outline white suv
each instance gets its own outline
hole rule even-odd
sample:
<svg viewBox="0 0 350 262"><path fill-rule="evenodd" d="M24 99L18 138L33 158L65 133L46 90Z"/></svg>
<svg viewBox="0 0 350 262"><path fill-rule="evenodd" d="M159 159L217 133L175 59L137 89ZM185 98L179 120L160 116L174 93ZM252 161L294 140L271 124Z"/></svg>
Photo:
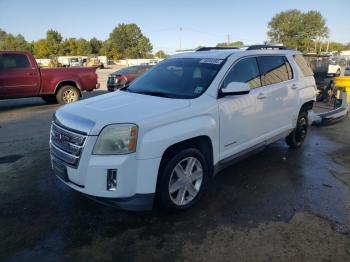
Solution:
<svg viewBox="0 0 350 262"><path fill-rule="evenodd" d="M305 139L308 128L308 111L312 109L316 94L316 88L313 74L300 53L283 47L265 46L232 49L202 48L194 52L175 55L161 62L123 90L85 100L62 107L55 113L51 128L50 147L53 171L66 185L89 196L99 202L130 210L151 209L156 201L162 208L180 210L189 208L198 201L210 178L233 160L241 157L279 139L286 137L287 144L292 147L300 147Z"/></svg>

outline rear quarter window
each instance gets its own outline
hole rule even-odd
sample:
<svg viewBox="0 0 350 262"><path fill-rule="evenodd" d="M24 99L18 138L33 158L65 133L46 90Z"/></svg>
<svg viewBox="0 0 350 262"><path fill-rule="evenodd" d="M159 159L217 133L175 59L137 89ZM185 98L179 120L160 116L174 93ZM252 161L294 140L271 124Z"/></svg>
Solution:
<svg viewBox="0 0 350 262"><path fill-rule="evenodd" d="M290 80L293 76L292 75L292 71L288 62L284 56L259 56L258 59L259 66L261 73L261 77L262 83L264 86L278 83Z"/></svg>
<svg viewBox="0 0 350 262"><path fill-rule="evenodd" d="M314 74L312 70L309 66L306 61L302 55L295 55L293 56L294 60L298 66L301 70L303 74L306 77L311 76L315 75Z"/></svg>

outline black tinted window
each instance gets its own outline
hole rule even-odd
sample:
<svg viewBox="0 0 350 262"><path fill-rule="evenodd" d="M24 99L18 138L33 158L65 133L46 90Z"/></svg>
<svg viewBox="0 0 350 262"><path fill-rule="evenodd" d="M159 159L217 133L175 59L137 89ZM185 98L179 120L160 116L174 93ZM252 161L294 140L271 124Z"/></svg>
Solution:
<svg viewBox="0 0 350 262"><path fill-rule="evenodd" d="M294 55L294 59L297 64L301 70L303 74L305 77L309 76L313 76L314 74L313 72L307 63L302 55Z"/></svg>
<svg viewBox="0 0 350 262"><path fill-rule="evenodd" d="M234 82L242 82L247 83L250 87L251 88L256 88L261 86L261 83L259 71L256 58L245 58L237 63L231 70L228 74L224 81L224 87L226 87L229 83Z"/></svg>
<svg viewBox="0 0 350 262"><path fill-rule="evenodd" d="M3 54L1 55L0 56L0 69L6 69L25 68L29 68L30 66L28 59L26 56L27 55L17 54Z"/></svg>
<svg viewBox="0 0 350 262"><path fill-rule="evenodd" d="M259 67L261 71L262 84L265 85L269 85L278 83L289 80L289 73L288 73L286 64L285 59L283 56L260 56L262 57L258 57Z"/></svg>

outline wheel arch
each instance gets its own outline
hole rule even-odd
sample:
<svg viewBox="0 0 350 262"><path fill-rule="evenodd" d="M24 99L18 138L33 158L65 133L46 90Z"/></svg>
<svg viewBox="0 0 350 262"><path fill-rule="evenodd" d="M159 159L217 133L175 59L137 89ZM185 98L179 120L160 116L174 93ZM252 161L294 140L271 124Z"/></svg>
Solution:
<svg viewBox="0 0 350 262"><path fill-rule="evenodd" d="M210 174L214 173L213 172L213 161L214 163L213 154L213 145L211 140L209 136L205 135L200 135L202 136L199 136L184 140L176 143L170 146L164 151L162 155L160 164L159 171L160 172L169 159L177 152L184 149L189 148L195 148L199 150L204 156L207 162L210 169Z"/></svg>
<svg viewBox="0 0 350 262"><path fill-rule="evenodd" d="M309 100L311 101L308 101L302 104L301 109L300 107L299 113L305 111L307 112L308 111L312 110L315 102L314 100Z"/></svg>
<svg viewBox="0 0 350 262"><path fill-rule="evenodd" d="M72 80L63 80L59 82L56 85L55 90L55 94L57 94L57 93L62 87L67 85L75 87L79 92L80 98L82 95L82 94L80 86L76 81Z"/></svg>

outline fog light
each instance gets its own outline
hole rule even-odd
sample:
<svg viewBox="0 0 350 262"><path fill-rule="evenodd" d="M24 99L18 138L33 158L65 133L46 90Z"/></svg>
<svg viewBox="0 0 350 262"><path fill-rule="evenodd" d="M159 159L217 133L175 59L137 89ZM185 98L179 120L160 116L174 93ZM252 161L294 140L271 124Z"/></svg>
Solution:
<svg viewBox="0 0 350 262"><path fill-rule="evenodd" d="M107 190L110 191L115 191L117 186L117 169L108 169L107 172Z"/></svg>

